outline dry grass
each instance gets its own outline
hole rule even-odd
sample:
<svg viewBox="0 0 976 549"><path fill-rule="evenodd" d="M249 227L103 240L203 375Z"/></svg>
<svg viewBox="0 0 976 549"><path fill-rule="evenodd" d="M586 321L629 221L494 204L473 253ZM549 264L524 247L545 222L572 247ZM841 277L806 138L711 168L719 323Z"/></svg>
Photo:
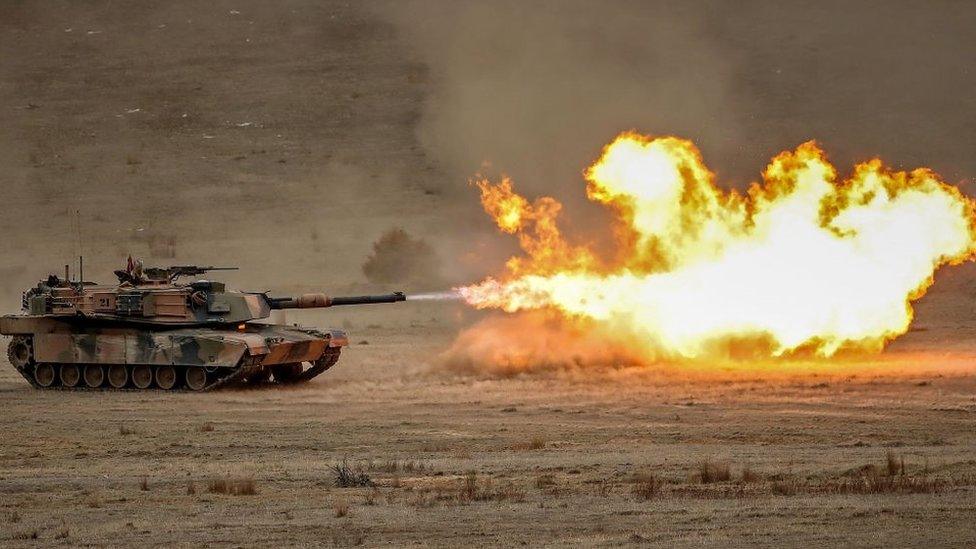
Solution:
<svg viewBox="0 0 976 549"><path fill-rule="evenodd" d="M199 427L199 431L202 432L212 432L215 430L215 426L211 423L210 422L206 422Z"/></svg>
<svg viewBox="0 0 976 549"><path fill-rule="evenodd" d="M143 491L149 491L150 488L147 477L143 476L141 480L139 486L140 490Z"/></svg>
<svg viewBox="0 0 976 549"><path fill-rule="evenodd" d="M525 442L516 443L511 446L511 449L515 451L523 451L540 450L546 448L546 440L540 436L536 436Z"/></svg>
<svg viewBox="0 0 976 549"><path fill-rule="evenodd" d="M341 518L347 516L349 511L349 505L343 501L338 501L333 504L333 508L334 514L336 518Z"/></svg>
<svg viewBox="0 0 976 549"><path fill-rule="evenodd" d="M905 474L905 465L904 456L899 456L890 450L886 452L886 469L888 476L903 475Z"/></svg>
<svg viewBox="0 0 976 549"><path fill-rule="evenodd" d="M411 460L401 460L394 459L377 462L372 460L366 463L364 468L371 471L377 471L387 473L395 473L399 472L410 473L421 473L427 470L428 466L422 462Z"/></svg>
<svg viewBox="0 0 976 549"><path fill-rule="evenodd" d="M349 467L348 463L345 460L340 463L333 465L334 481L334 486L343 488L350 487L373 487L376 485L365 472L358 472Z"/></svg>
<svg viewBox="0 0 976 549"><path fill-rule="evenodd" d="M632 491L638 501L645 501L653 499L659 494L663 483L652 473L639 473L634 479Z"/></svg>
<svg viewBox="0 0 976 549"><path fill-rule="evenodd" d="M698 468L699 476L701 483L725 482L731 480L731 472L728 462L714 462L709 459L705 459L700 462Z"/></svg>
<svg viewBox="0 0 976 549"><path fill-rule="evenodd" d="M742 471L741 478L741 482L746 483L755 483L761 481L761 476L757 473L749 466L745 466Z"/></svg>
<svg viewBox="0 0 976 549"><path fill-rule="evenodd" d="M230 495L237 496L248 496L258 494L255 480L248 478L223 478L211 480L208 484L207 489L209 493Z"/></svg>
<svg viewBox="0 0 976 549"><path fill-rule="evenodd" d="M366 506L373 506L376 502L376 498L379 494L379 490L375 487L363 494L363 504Z"/></svg>
<svg viewBox="0 0 976 549"><path fill-rule="evenodd" d="M554 475L547 473L537 476L535 482L536 488L543 489L551 487L555 485L556 483Z"/></svg>
<svg viewBox="0 0 976 549"><path fill-rule="evenodd" d="M776 495L789 496L795 495L798 492L799 486L795 479L789 478L784 478L773 482L770 487L771 492Z"/></svg>
<svg viewBox="0 0 976 549"><path fill-rule="evenodd" d="M39 536L37 528L32 530L23 532L13 535L12 538L16 540L37 540Z"/></svg>
<svg viewBox="0 0 976 549"><path fill-rule="evenodd" d="M187 485L186 492L187 495L195 495L196 493L196 486L194 482L190 481Z"/></svg>
<svg viewBox="0 0 976 549"><path fill-rule="evenodd" d="M455 497L458 502L465 503L470 502L493 501L499 502L503 501L520 502L525 500L525 491L509 481L496 488L491 476L480 480L476 472L471 471L460 480Z"/></svg>
<svg viewBox="0 0 976 549"><path fill-rule="evenodd" d="M120 436L127 436L135 433L135 431L128 428L124 423L120 423L119 426L119 432Z"/></svg>

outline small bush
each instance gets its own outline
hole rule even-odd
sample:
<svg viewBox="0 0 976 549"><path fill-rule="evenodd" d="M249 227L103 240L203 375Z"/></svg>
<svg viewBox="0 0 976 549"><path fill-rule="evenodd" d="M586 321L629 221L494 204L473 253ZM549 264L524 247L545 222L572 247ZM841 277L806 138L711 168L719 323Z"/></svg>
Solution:
<svg viewBox="0 0 976 549"><path fill-rule="evenodd" d="M248 496L257 494L256 482L252 479L246 478L223 478L211 480L208 484L207 490L209 493L230 495L237 496Z"/></svg>
<svg viewBox="0 0 976 549"><path fill-rule="evenodd" d="M374 483L366 473L353 471L348 465L346 461L333 465L334 479L334 483L336 487L375 487Z"/></svg>
<svg viewBox="0 0 976 549"><path fill-rule="evenodd" d="M731 480L731 474L728 462L716 462L706 459L699 463L699 472L701 483L723 482Z"/></svg>
<svg viewBox="0 0 976 549"><path fill-rule="evenodd" d="M334 513L336 518L341 518L347 516L349 509L348 505L344 502L336 502L333 506Z"/></svg>
<svg viewBox="0 0 976 549"><path fill-rule="evenodd" d="M119 432L120 436L125 436L136 433L136 432L126 427L125 423L120 423L119 426Z"/></svg>

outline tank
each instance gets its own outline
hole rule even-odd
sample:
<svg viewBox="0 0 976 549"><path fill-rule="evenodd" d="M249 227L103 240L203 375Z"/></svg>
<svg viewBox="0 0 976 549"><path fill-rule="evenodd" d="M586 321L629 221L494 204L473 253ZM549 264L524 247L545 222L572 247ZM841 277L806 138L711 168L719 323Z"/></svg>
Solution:
<svg viewBox="0 0 976 549"><path fill-rule="evenodd" d="M189 265L144 269L130 260L126 270L115 271L119 283L110 285L71 280L66 266L64 279L52 274L22 295L22 313L0 317L0 333L12 336L7 350L9 361L32 386L43 389L127 390L171 390L208 391L228 384L274 382L285 385L306 382L335 365L349 340L343 330L320 330L313 328L264 322L274 310L404 302L404 293L350 297L330 297L319 293L288 297L271 297L265 292L229 291L222 282L200 279L184 284L179 280L229 268L193 266Z"/></svg>

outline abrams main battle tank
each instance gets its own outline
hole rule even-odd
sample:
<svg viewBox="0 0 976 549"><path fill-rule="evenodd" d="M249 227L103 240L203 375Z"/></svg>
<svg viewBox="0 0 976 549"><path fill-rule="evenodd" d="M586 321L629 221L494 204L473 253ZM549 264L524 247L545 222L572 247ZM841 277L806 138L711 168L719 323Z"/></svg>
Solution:
<svg viewBox="0 0 976 549"><path fill-rule="evenodd" d="M397 302L406 300L403 293L355 297L329 297L323 294L306 294L295 297L275 298L266 293L228 291L223 283L205 280L184 284L176 280L226 268L187 266L143 269L131 262L126 270L115 271L120 283L113 285L69 281L67 267L64 280L54 274L23 294L23 314L0 316L0 333L12 336L7 353L11 363L29 383L38 388L81 388L94 390L149 389L205 391L238 381L255 382L271 381L287 384L308 381L334 365L348 340L342 330L321 331L310 328L254 322L269 317L272 310Z"/></svg>

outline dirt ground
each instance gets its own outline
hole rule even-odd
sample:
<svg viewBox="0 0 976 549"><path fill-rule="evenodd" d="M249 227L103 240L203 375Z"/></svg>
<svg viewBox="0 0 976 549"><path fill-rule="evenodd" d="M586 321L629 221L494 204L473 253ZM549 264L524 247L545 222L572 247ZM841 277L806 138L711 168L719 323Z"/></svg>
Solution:
<svg viewBox="0 0 976 549"><path fill-rule="evenodd" d="M578 50L559 37L589 32L594 7L554 31L546 25L571 9L521 13L518 3L416 4L405 12L380 3L239 0L206 3L12 2L0 4L0 234L0 306L16 312L23 290L83 252L88 279L102 280L131 253L151 263L239 265L224 278L231 286L277 293L442 290L448 282L471 282L497 269L512 248L481 215L467 180L487 160L519 177L559 170L554 179L578 172L612 133L635 126L702 139L703 152L741 183L775 152L811 138L822 138L841 161L879 153L904 167L930 165L971 194L975 73L968 70L976 11L954 2L935 10L906 4L817 7L810 13L701 3L672 23L625 1L609 20L624 28ZM352 343L336 367L304 387L224 390L206 395L34 391L5 363L0 372L0 541L4 545L404 546L566 545L976 547L976 278L972 264L944 271L918 307L914 329L880 356L720 368L711 365L566 369L509 376L451 370L442 359L458 333L482 316L455 304L420 302L289 315L288 322L346 328ZM364 282L361 266L378 236L400 226L438 251L437 286L390 288ZM660 73L641 63L689 50L709 63L655 89ZM650 21L674 29L685 48L629 47ZM336 470L344 467L366 486L337 487ZM646 77L615 97L606 81L628 82L636 72ZM528 190L559 195L562 183L539 179ZM516 52L552 38L550 49L520 58ZM478 29L471 24L500 13L508 18ZM605 59L619 59L624 69L603 69Z"/></svg>
<svg viewBox="0 0 976 549"><path fill-rule="evenodd" d="M401 328L355 327L357 340L336 368L301 388L220 391L212 394L42 392L31 389L8 368L0 374L3 444L0 454L0 535L6 546L44 544L277 546L283 544L352 546L622 545L701 546L970 546L976 543L976 429L976 379L970 371L975 356L956 353L931 357L907 351L851 366L855 374L727 373L717 379L632 369L579 371L501 378L453 376L431 364L430 358L451 341L452 329L428 321ZM336 487L334 467L343 463L367 475L376 487ZM216 480L253 482L256 495L209 493L208 487ZM703 483L700 470L705 463L718 473L727 465L731 479ZM888 477L888 454L897 463L894 476Z"/></svg>

